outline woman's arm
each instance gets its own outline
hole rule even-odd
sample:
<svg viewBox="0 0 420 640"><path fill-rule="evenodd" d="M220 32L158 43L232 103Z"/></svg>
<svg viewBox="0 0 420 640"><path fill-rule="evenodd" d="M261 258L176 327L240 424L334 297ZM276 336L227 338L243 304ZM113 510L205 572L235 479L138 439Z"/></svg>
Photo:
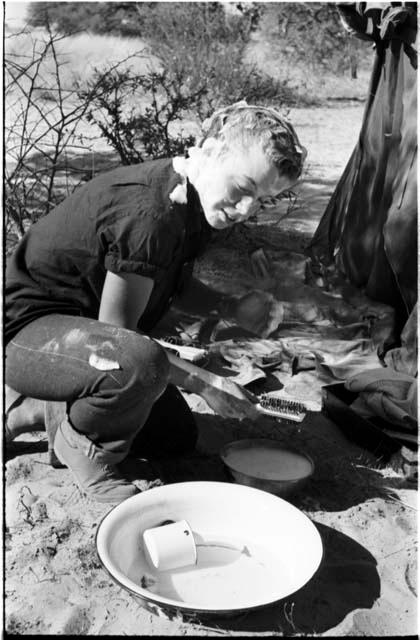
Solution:
<svg viewBox="0 0 420 640"><path fill-rule="evenodd" d="M245 419L246 418L255 420L261 416L255 405L258 400L256 396L227 378L215 374L195 366L191 362L182 360L168 351L167 356L170 363L170 381L175 385L182 388L191 393L197 394L204 398L210 407L219 415L225 418Z"/></svg>
<svg viewBox="0 0 420 640"><path fill-rule="evenodd" d="M153 279L135 274L117 274L107 271L101 299L98 320L132 330L136 330L137 324L143 313L149 300L154 284Z"/></svg>
<svg viewBox="0 0 420 640"><path fill-rule="evenodd" d="M170 365L170 381L174 384L182 387L189 391L201 395L216 412L227 418L256 418L258 413L254 405L255 399L247 392L231 381L210 373L180 359L168 351L167 354ZM138 321L145 309L153 288L153 280L133 274L115 274L111 272L107 272L100 305L99 320L127 329L136 330Z"/></svg>

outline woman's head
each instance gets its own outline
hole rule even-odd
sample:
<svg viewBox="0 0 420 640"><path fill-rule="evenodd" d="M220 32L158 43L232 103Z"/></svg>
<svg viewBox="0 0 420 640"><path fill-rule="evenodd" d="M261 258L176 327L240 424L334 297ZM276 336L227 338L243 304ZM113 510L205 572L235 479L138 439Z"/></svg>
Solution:
<svg viewBox="0 0 420 640"><path fill-rule="evenodd" d="M302 172L303 164L307 151L302 147L292 126L273 108L249 105L244 101L229 106L218 110L207 120L203 124L204 135L197 146L201 147L205 146L206 141L213 138L221 143L218 152L221 156L233 152L242 153L255 147L260 149L274 165L281 176L287 175L291 180L296 181Z"/></svg>
<svg viewBox="0 0 420 640"><path fill-rule="evenodd" d="M215 228L224 228L236 223L244 221L260 209L264 199L272 198L289 189L294 184L301 174L306 151L300 144L292 126L273 109L248 105L244 101L216 111L214 115L203 124L204 135L196 147L190 150L189 167L189 177L198 192L203 209L209 224Z"/></svg>

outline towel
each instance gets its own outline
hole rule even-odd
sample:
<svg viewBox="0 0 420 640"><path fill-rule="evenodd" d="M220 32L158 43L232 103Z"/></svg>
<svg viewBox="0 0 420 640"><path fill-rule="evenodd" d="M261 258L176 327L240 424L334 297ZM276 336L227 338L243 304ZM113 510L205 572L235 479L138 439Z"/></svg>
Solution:
<svg viewBox="0 0 420 640"><path fill-rule="evenodd" d="M381 367L362 372L346 380L345 386L349 391L357 392L364 403L375 415L382 418L388 422L416 431L417 427L417 378L390 368Z"/></svg>

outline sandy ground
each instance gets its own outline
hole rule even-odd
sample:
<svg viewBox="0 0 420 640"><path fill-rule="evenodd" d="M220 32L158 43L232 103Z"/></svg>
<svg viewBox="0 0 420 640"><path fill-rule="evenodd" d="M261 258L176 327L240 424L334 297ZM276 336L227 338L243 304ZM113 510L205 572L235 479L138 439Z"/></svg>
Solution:
<svg viewBox="0 0 420 640"><path fill-rule="evenodd" d="M323 539L324 557L318 573L303 589L273 606L237 618L189 620L161 611L151 610L113 582L100 565L95 548L95 531L109 507L97 505L81 495L67 470L55 470L48 465L45 433L22 434L8 449L6 468L6 530L5 537L6 557L5 607L7 632L21 634L86 635L262 635L388 636L417 634L417 578L416 559L417 523L417 487L406 480L397 464L381 465L375 457L348 441L341 432L323 413L310 413L299 428L286 427L280 431L277 423L242 423L217 418L202 399L192 394L185 395L196 414L200 433L197 453L187 458L151 464L130 461L146 489L158 484L189 480L227 480L217 453L225 442L245 437L266 436L292 443L313 456L317 469L309 483L289 500L313 520ZM279 257L291 251L296 259L284 263L281 273L287 278L287 265L293 265L292 279L304 279L298 254L312 234L356 141L362 116L361 104L349 104L334 108L292 110L290 116L304 145L309 148L308 169L300 188L297 205L281 226L273 226L272 242L277 243ZM198 265L197 272L223 289L226 267L239 278L246 254L213 247L205 260Z"/></svg>

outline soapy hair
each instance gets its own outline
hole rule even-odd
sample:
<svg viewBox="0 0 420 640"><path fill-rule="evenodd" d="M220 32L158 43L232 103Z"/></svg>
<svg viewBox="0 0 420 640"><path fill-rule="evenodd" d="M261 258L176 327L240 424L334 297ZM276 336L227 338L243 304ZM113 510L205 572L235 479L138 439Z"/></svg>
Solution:
<svg viewBox="0 0 420 640"><path fill-rule="evenodd" d="M280 175L286 175L292 179L297 179L301 173L306 155L306 150L300 143L292 126L282 115L273 108L249 105L244 101L219 109L202 124L203 136L197 144L201 148L207 139L214 138L222 143L217 153L222 155L235 149L240 150L248 150L256 145L261 147L264 153L277 168Z"/></svg>

